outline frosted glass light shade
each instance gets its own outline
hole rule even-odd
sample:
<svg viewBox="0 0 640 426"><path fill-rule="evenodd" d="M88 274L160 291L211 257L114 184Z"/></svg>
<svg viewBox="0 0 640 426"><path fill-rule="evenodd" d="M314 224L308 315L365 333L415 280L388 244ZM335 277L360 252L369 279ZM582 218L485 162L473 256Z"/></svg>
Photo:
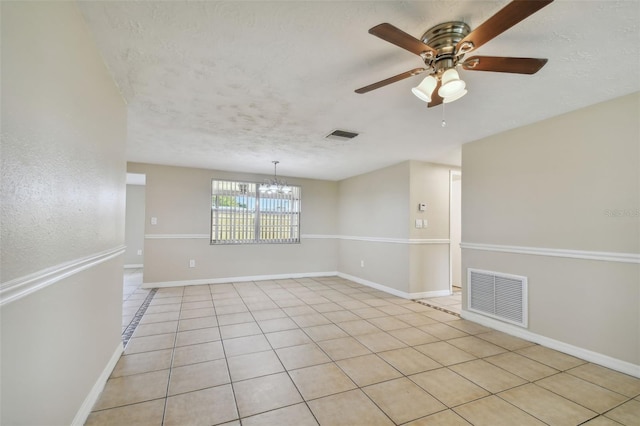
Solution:
<svg viewBox="0 0 640 426"><path fill-rule="evenodd" d="M458 73L454 68L450 68L444 72L441 79L442 83L441 87L439 88L438 93L444 99L448 98L452 98L456 96L465 90L466 84L463 80L460 79Z"/></svg>
<svg viewBox="0 0 640 426"><path fill-rule="evenodd" d="M418 86L411 89L413 94L420 99L425 102L431 102L431 96L437 84L437 80L434 76L430 75L425 78Z"/></svg>
<svg viewBox="0 0 640 426"><path fill-rule="evenodd" d="M459 99L468 93L466 89L463 89L462 91L452 96L445 98L443 98L443 103L449 103Z"/></svg>

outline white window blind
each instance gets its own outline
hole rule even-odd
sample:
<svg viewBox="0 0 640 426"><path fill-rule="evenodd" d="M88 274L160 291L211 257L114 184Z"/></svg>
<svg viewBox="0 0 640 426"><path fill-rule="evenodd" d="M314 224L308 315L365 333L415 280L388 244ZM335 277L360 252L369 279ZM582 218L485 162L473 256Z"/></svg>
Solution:
<svg viewBox="0 0 640 426"><path fill-rule="evenodd" d="M258 183L213 179L212 183L211 236L211 244L279 243L300 243L300 210L301 190L300 186L291 186L291 192L260 193Z"/></svg>

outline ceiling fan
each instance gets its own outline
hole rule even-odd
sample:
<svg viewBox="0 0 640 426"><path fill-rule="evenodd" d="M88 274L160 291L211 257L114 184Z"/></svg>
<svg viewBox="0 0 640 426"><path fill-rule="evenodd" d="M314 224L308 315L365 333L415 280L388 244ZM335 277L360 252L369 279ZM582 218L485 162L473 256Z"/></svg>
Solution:
<svg viewBox="0 0 640 426"><path fill-rule="evenodd" d="M417 39L388 23L382 23L370 29L369 33L409 51L421 57L426 67L411 70L355 90L356 93L363 94L409 77L424 73L429 74L412 92L431 107L459 99L467 93L465 82L460 79L455 67L459 66L468 71L487 71L522 74L534 74L546 64L548 59L511 57L481 56L473 56L463 61L464 55L481 46L547 5L554 0L514 0L472 31L466 23L459 21L446 22L435 26L426 31L421 38Z"/></svg>

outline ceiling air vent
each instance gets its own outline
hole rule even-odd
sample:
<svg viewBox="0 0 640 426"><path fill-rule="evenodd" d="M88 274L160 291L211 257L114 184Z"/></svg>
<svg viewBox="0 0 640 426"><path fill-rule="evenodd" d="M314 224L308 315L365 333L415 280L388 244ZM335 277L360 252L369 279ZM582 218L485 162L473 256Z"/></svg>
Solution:
<svg viewBox="0 0 640 426"><path fill-rule="evenodd" d="M344 141L352 139L359 135L358 134L358 133L342 130L335 130L328 135L324 138L330 139Z"/></svg>

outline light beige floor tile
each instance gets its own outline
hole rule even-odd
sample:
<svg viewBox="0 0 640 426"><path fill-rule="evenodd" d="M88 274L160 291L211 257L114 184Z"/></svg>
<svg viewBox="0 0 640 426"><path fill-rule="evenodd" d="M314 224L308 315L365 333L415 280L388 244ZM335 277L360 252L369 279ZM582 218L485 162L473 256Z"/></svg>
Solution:
<svg viewBox="0 0 640 426"><path fill-rule="evenodd" d="M446 407L425 391L407 378L400 378L368 386L362 389L395 423L400 424L426 416L445 409Z"/></svg>
<svg viewBox="0 0 640 426"><path fill-rule="evenodd" d="M293 317L291 316L311 315L319 313L315 309L303 303L293 306L287 307L283 307L282 310L287 313L288 316Z"/></svg>
<svg viewBox="0 0 640 426"><path fill-rule="evenodd" d="M184 331L197 329L214 327L218 325L217 319L213 316L205 316L203 317L191 318L181 319L178 326L178 331Z"/></svg>
<svg viewBox="0 0 640 426"><path fill-rule="evenodd" d="M168 395L174 395L199 390L224 384L230 383L229 375L225 359L216 360L179 367L176 367L171 370Z"/></svg>
<svg viewBox="0 0 640 426"><path fill-rule="evenodd" d="M337 325L346 332L350 335L353 336L365 334L376 333L380 332L381 330L365 320L357 320L353 321L349 321L338 323Z"/></svg>
<svg viewBox="0 0 640 426"><path fill-rule="evenodd" d="M227 358L230 373L231 377L234 382L285 371L274 351L267 351L242 355Z"/></svg>
<svg viewBox="0 0 640 426"><path fill-rule="evenodd" d="M343 308L339 305L335 303L331 302L327 302L329 303L318 304L313 306L313 307L317 312L321 313L325 313L337 311L343 311Z"/></svg>
<svg viewBox="0 0 640 426"><path fill-rule="evenodd" d="M383 360L374 354L345 359L335 362L357 385L361 387L393 379L401 377L402 374Z"/></svg>
<svg viewBox="0 0 640 426"><path fill-rule="evenodd" d="M359 309L365 309L370 307L370 306L360 301L354 300L350 301L346 301L338 302L339 305L346 309L351 311Z"/></svg>
<svg viewBox="0 0 640 426"><path fill-rule="evenodd" d="M421 345L424 344L439 341L439 339L415 327L410 327L396 330L388 331L388 335L389 334L403 342L411 346Z"/></svg>
<svg viewBox="0 0 640 426"><path fill-rule="evenodd" d="M263 333L260 328L256 322L248 322L239 324L227 325L220 326L220 333L223 339L228 339L253 335L258 335Z"/></svg>
<svg viewBox="0 0 640 426"><path fill-rule="evenodd" d="M328 364L323 364L290 371L289 374L305 400L310 400L342 392L353 389L357 387L333 362Z"/></svg>
<svg viewBox="0 0 640 426"><path fill-rule="evenodd" d="M133 337L140 337L163 334L175 333L177 330L178 321L169 321L167 322L162 322L147 324L139 324L134 332Z"/></svg>
<svg viewBox="0 0 640 426"><path fill-rule="evenodd" d="M196 344L203 343L220 340L220 333L218 327L213 327L209 328L193 330L190 330L177 333L176 342L176 347Z"/></svg>
<svg viewBox="0 0 640 426"><path fill-rule="evenodd" d="M502 347L510 351L514 351L522 348L535 345L535 343L513 336L507 334L496 330L493 330L486 333L482 333L475 335L477 337L490 342L494 344Z"/></svg>
<svg viewBox="0 0 640 426"><path fill-rule="evenodd" d="M354 336L354 338L364 345L373 352L382 352L405 347L408 346L404 343L385 332L379 332L377 333L367 334Z"/></svg>
<svg viewBox="0 0 640 426"><path fill-rule="evenodd" d="M208 285L188 285L190 286L185 286L183 295L184 294L185 296L190 295L200 295L205 294L210 296L211 292Z"/></svg>
<svg viewBox="0 0 640 426"><path fill-rule="evenodd" d="M411 376L410 379L428 392L449 407L453 407L479 399L489 395L487 391L472 382L457 374L447 368L436 369Z"/></svg>
<svg viewBox="0 0 640 426"><path fill-rule="evenodd" d="M321 425L342 426L353 426L357 425L378 426L392 426L393 422L360 390L355 390L347 392L329 396L308 402L309 407Z"/></svg>
<svg viewBox="0 0 640 426"><path fill-rule="evenodd" d="M180 313L180 319L188 319L202 317L213 316L216 314L214 308L203 308L199 309L193 309L182 311Z"/></svg>
<svg viewBox="0 0 640 426"><path fill-rule="evenodd" d="M213 303L210 299L209 301L205 301L193 302L182 303L181 310L197 309L204 308L209 308L214 307Z"/></svg>
<svg viewBox="0 0 640 426"><path fill-rule="evenodd" d="M596 416L596 413L570 401L554 393L533 384L528 384L500 393L498 396L503 399L543 421L549 424L558 425L578 425Z"/></svg>
<svg viewBox="0 0 640 426"><path fill-rule="evenodd" d="M640 393L640 379L600 366L591 363L587 363L579 367L570 370L568 373L613 391L629 397L637 397Z"/></svg>
<svg viewBox="0 0 640 426"><path fill-rule="evenodd" d="M399 315L411 313L412 311L408 309L401 306L395 305L387 305L383 306L380 306L376 308L389 315Z"/></svg>
<svg viewBox="0 0 640 426"><path fill-rule="evenodd" d="M369 354L372 352L352 337L341 338L318 342L318 345L334 360L339 360Z"/></svg>
<svg viewBox="0 0 640 426"><path fill-rule="evenodd" d="M334 323L358 320L361 319L360 317L350 311L342 310L338 310L340 311L336 311L324 312L323 314L326 318Z"/></svg>
<svg viewBox="0 0 640 426"><path fill-rule="evenodd" d="M554 374L558 373L558 371L548 366L513 352L508 352L501 354L489 357L484 360L511 373L523 378L528 381L535 381Z"/></svg>
<svg viewBox="0 0 640 426"><path fill-rule="evenodd" d="M316 326L326 324L330 324L331 322L321 314L315 313L316 314L302 315L292 317L292 319L300 328Z"/></svg>
<svg viewBox="0 0 640 426"><path fill-rule="evenodd" d="M288 316L282 309L278 308L273 309L261 310L260 311L252 312L252 314L255 318L258 321L279 318L284 318Z"/></svg>
<svg viewBox="0 0 640 426"><path fill-rule="evenodd" d="M538 345L521 348L515 352L549 366L557 370L564 371L575 367L585 363L585 361L549 348Z"/></svg>
<svg viewBox="0 0 640 426"><path fill-rule="evenodd" d="M415 327L431 324L435 324L438 322L434 320L421 313L416 313L412 312L412 313L400 315L396 316L396 318L409 324Z"/></svg>
<svg viewBox="0 0 640 426"><path fill-rule="evenodd" d="M313 415L305 403L300 403L253 416L243 418L241 423L245 426L272 426L276 425L281 426L313 426L318 424Z"/></svg>
<svg viewBox="0 0 640 426"><path fill-rule="evenodd" d="M625 396L611 391L566 373L562 373L545 378L535 384L598 413L603 413L613 408L627 400Z"/></svg>
<svg viewBox="0 0 640 426"><path fill-rule="evenodd" d="M526 383L525 380L482 360L476 360L460 364L457 364L449 367L450 369L492 393L500 392Z"/></svg>
<svg viewBox="0 0 640 426"><path fill-rule="evenodd" d="M384 316L386 317L372 318L368 319L367 321L384 331L396 330L401 329L405 329L412 326L394 317Z"/></svg>
<svg viewBox="0 0 640 426"><path fill-rule="evenodd" d="M462 405L454 408L454 411L474 426L544 426L545 424L524 411L495 396L491 396Z"/></svg>
<svg viewBox="0 0 640 426"><path fill-rule="evenodd" d="M248 312L248 308L243 304L231 304L233 305L220 306L220 307L215 309L217 314L220 315L226 315L230 314Z"/></svg>
<svg viewBox="0 0 640 426"><path fill-rule="evenodd" d="M425 312L425 315L437 321L449 323L450 322L460 321L458 316L452 314L447 312L444 312L439 310L435 310L433 311L429 311Z"/></svg>
<svg viewBox="0 0 640 426"><path fill-rule="evenodd" d="M159 426L162 424L165 402L164 398L155 400L106 410L92 412L85 423L86 426L99 426L120 425L143 426L151 426L155 425Z"/></svg>
<svg viewBox="0 0 640 426"><path fill-rule="evenodd" d="M224 325L241 324L247 322L253 322L253 315L249 312L238 312L234 313L226 314L222 315L218 315L218 325Z"/></svg>
<svg viewBox="0 0 640 426"><path fill-rule="evenodd" d="M137 338L131 338L126 347L124 353L126 355L137 353L153 351L172 348L174 345L176 337L175 332L170 334L165 334L141 337Z"/></svg>
<svg viewBox="0 0 640 426"><path fill-rule="evenodd" d="M173 360L173 367L177 367L190 364L221 359L225 357L222 344L219 340L214 342L210 342L180 347L174 349Z"/></svg>
<svg viewBox="0 0 640 426"><path fill-rule="evenodd" d="M403 426L469 426L470 424L461 417L451 410L445 410L420 419L414 421L406 424Z"/></svg>
<svg viewBox="0 0 640 426"><path fill-rule="evenodd" d="M156 351L139 353L135 354L121 356L116 365L110 377L117 377L153 371L166 369L170 368L172 353L172 349L165 349Z"/></svg>
<svg viewBox="0 0 640 426"><path fill-rule="evenodd" d="M506 349L473 336L464 337L448 340L447 342L477 357L482 358L506 352Z"/></svg>
<svg viewBox="0 0 640 426"><path fill-rule="evenodd" d="M277 349L276 352L282 363L287 370L290 370L330 362L331 360L314 342L309 344L301 345Z"/></svg>
<svg viewBox="0 0 640 426"><path fill-rule="evenodd" d="M356 315L356 319L360 318L363 319L369 319L383 317L387 317L389 315L373 307L368 307L364 308L356 309L349 311Z"/></svg>
<svg viewBox="0 0 640 426"><path fill-rule="evenodd" d="M619 423L606 417L601 415L587 422L582 424L581 426L621 426L621 423Z"/></svg>
<svg viewBox="0 0 640 426"><path fill-rule="evenodd" d="M378 355L388 363L405 375L410 375L442 367L443 366L422 353L412 348L402 348L384 352L379 352Z"/></svg>
<svg viewBox="0 0 640 426"><path fill-rule="evenodd" d="M173 296L171 297L154 297L150 303L149 308L156 306L167 304L181 304L182 300L182 296Z"/></svg>
<svg viewBox="0 0 640 426"><path fill-rule="evenodd" d="M248 336L222 340L224 347L226 356L229 357L245 354L270 350L271 346L263 334L258 335Z"/></svg>
<svg viewBox="0 0 640 426"><path fill-rule="evenodd" d="M289 346L293 346L313 342L300 328L295 330L289 330L264 334L274 349L276 349Z"/></svg>
<svg viewBox="0 0 640 426"><path fill-rule="evenodd" d="M140 324L150 324L155 322L176 321L180 316L180 311L163 312L159 314L150 314L147 310L140 321Z"/></svg>
<svg viewBox="0 0 640 426"><path fill-rule="evenodd" d="M345 337L349 336L344 331L334 324L326 324L322 325L304 328L304 332L312 338L315 342Z"/></svg>
<svg viewBox="0 0 640 426"><path fill-rule="evenodd" d="M482 333L486 333L492 331L490 328L472 322L467 320L461 319L457 319L446 323L455 328L468 334L474 335Z"/></svg>
<svg viewBox="0 0 640 426"><path fill-rule="evenodd" d="M234 383L233 386L241 417L246 417L302 402L302 398L289 377L286 373L280 373Z"/></svg>
<svg viewBox="0 0 640 426"><path fill-rule="evenodd" d="M204 294L188 295L184 295L182 299L182 303L189 302L203 301L207 301L211 300L211 294L209 293L202 293Z"/></svg>
<svg viewBox="0 0 640 426"><path fill-rule="evenodd" d="M166 405L164 425L206 425L219 424L237 419L238 415L231 385L220 386L183 394L172 396L167 398Z"/></svg>
<svg viewBox="0 0 640 426"><path fill-rule="evenodd" d="M266 301L254 302L251 302L245 301L245 304L249 310L249 311L253 312L258 311L270 309L274 309L278 308L278 305L274 302L270 300Z"/></svg>
<svg viewBox="0 0 640 426"><path fill-rule="evenodd" d="M446 340L456 338L465 337L469 335L461 331L446 324L440 323L434 323L417 327L420 329L442 340Z"/></svg>
<svg viewBox="0 0 640 426"><path fill-rule="evenodd" d="M635 400L631 400L606 413L606 417L614 420L624 425L634 426L640 424L640 402Z"/></svg>
<svg viewBox="0 0 640 426"><path fill-rule="evenodd" d="M267 333L271 332L295 329L299 328L295 322L289 318L277 318L271 319L258 321L259 326L263 333Z"/></svg>
<svg viewBox="0 0 640 426"><path fill-rule="evenodd" d="M121 406L139 402L148 401L159 398L164 398L166 394L169 377L169 369L108 379L100 397L92 409L99 410Z"/></svg>
<svg viewBox="0 0 640 426"><path fill-rule="evenodd" d="M435 342L423 345L415 346L416 349L443 365L452 365L476 359L474 356L455 347L446 342Z"/></svg>

